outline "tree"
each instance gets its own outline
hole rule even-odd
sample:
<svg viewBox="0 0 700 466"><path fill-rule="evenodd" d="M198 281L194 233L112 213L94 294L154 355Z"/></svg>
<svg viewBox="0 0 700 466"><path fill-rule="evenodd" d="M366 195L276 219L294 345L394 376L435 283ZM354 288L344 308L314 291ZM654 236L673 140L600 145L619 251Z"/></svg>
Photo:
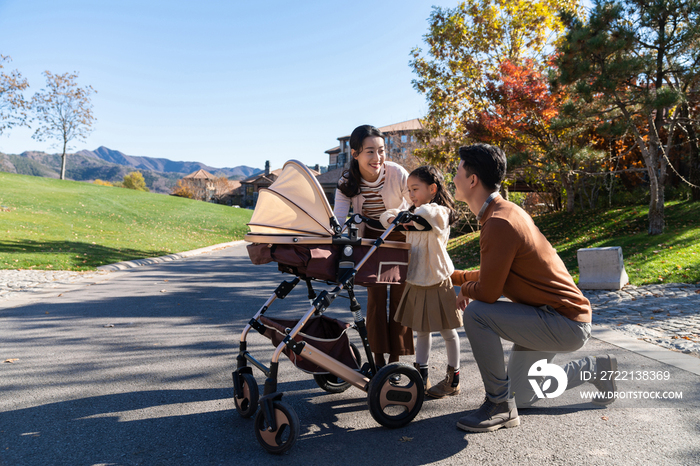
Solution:
<svg viewBox="0 0 700 466"><path fill-rule="evenodd" d="M488 74L485 96L490 105L477 114L473 120L465 123L465 128L471 140L503 146L517 163L526 179L548 190L559 200L562 196L562 186L567 199L567 211L572 212L574 208L574 184L577 174L585 161L596 157L598 153L588 147L589 129L579 120L571 119L559 111L566 104L575 105L568 93L568 89L561 86L555 88L551 86L544 66L527 57L518 64L508 60L501 63L498 72Z"/></svg>
<svg viewBox="0 0 700 466"><path fill-rule="evenodd" d="M176 185L173 189L171 193L172 195L189 199L193 199L195 195L195 191L191 185L185 180L181 179L176 181Z"/></svg>
<svg viewBox="0 0 700 466"><path fill-rule="evenodd" d="M32 107L39 125L32 137L37 140L56 139L62 143L62 159L60 179L65 179L66 153L70 140L85 140L91 131L95 119L93 115L90 95L96 92L91 86L79 87L76 82L77 73L69 74L55 75L48 71L44 71L47 81L46 89L35 94L32 99Z"/></svg>
<svg viewBox="0 0 700 466"><path fill-rule="evenodd" d="M233 184L227 177L222 175L217 177L212 181L210 185L211 189L207 191L209 191L211 199L217 203L221 203L226 197L233 189Z"/></svg>
<svg viewBox="0 0 700 466"><path fill-rule="evenodd" d="M687 100L682 84L688 75L695 75L698 64L697 42L700 38L700 8L696 0L634 0L604 1L596 0L587 22L571 16L565 17L567 31L558 61L560 82L575 86L578 93L587 101L596 104L598 113L611 123L603 124L603 129L611 133L631 132L646 166L650 192L649 215L649 235L662 234L664 227L664 187L669 163L668 152L679 124L683 102Z"/></svg>
<svg viewBox="0 0 700 466"><path fill-rule="evenodd" d="M149 192L149 190L146 185L142 172L134 171L124 176L123 181L123 187L129 189L133 189L135 190Z"/></svg>
<svg viewBox="0 0 700 466"><path fill-rule="evenodd" d="M418 135L425 148L416 151L416 155L436 164L449 161L456 157L456 148L467 141L465 124L473 121L477 114L489 106L486 87L489 73L495 73L502 62L509 60L517 64L525 56L541 63L545 54L564 30L557 14L559 10L573 11L578 5L578 0L466 0L453 9L434 7L429 20L429 31L423 38L429 47L426 54L419 47L413 50L410 65L417 76L413 81L414 89L427 96L428 112L422 122L425 130Z"/></svg>
<svg viewBox="0 0 700 466"><path fill-rule="evenodd" d="M0 72L0 135L6 130L18 125L21 126L28 126L27 121L27 112L29 109L29 103L24 98L22 91L28 88L28 83L16 69L8 73ZM0 71L4 68L3 63L10 63L11 57L0 55Z"/></svg>

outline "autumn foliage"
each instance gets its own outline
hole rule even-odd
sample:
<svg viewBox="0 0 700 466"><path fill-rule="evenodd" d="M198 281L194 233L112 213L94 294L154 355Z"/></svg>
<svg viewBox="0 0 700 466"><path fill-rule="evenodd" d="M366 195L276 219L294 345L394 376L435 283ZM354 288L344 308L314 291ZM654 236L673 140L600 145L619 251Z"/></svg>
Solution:
<svg viewBox="0 0 700 466"><path fill-rule="evenodd" d="M150 192L146 185L142 172L134 171L124 176L122 184L124 188L136 190L141 191Z"/></svg>
<svg viewBox="0 0 700 466"><path fill-rule="evenodd" d="M541 147L551 143L550 128L551 122L559 113L560 98L557 94L551 92L547 77L533 60L527 59L520 65L508 60L501 63L497 74L490 74L490 79L486 86L486 96L491 104L487 109L478 113L475 119L464 123L470 137L475 141L499 145L506 145L518 152L528 151L537 146Z"/></svg>
<svg viewBox="0 0 700 466"><path fill-rule="evenodd" d="M171 193L172 195L189 199L193 199L195 195L195 190L193 186L192 186L184 180L180 179L181 180L177 180L176 185L173 189Z"/></svg>

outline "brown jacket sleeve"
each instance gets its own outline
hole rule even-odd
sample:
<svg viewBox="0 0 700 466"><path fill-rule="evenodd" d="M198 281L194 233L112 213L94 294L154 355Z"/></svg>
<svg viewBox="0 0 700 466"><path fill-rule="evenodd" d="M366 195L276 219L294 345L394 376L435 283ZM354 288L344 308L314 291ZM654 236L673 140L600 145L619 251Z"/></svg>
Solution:
<svg viewBox="0 0 700 466"><path fill-rule="evenodd" d="M512 264L521 242L520 237L509 222L500 218L492 218L485 223L480 235L480 268L476 279L468 280L473 276L466 276L467 280L461 286L463 296L487 303L492 303L496 301L502 296L506 280L510 272Z"/></svg>
<svg viewBox="0 0 700 466"><path fill-rule="evenodd" d="M451 280L453 284L459 286L468 281L475 281L479 279L479 270L470 271L462 270L455 270L451 276Z"/></svg>

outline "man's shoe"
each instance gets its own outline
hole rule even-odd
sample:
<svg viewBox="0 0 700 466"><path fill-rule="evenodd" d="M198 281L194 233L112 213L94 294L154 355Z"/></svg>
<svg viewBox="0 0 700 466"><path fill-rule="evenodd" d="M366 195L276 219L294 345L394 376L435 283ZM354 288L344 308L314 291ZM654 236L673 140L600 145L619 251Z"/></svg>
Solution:
<svg viewBox="0 0 700 466"><path fill-rule="evenodd" d="M599 392L591 401L594 404L602 406L608 405L614 401L617 390L616 384L617 368L617 361L614 355L596 356L596 371L595 378L592 382Z"/></svg>
<svg viewBox="0 0 700 466"><path fill-rule="evenodd" d="M427 395L432 398L440 399L446 396L452 396L460 394L459 370L447 365L446 378L428 390Z"/></svg>
<svg viewBox="0 0 700 466"><path fill-rule="evenodd" d="M519 426L520 422L517 409L515 402L512 398L500 403L493 403L487 396L481 407L470 414L459 419L457 427L463 430L471 432L489 432L497 430L503 427L508 428Z"/></svg>

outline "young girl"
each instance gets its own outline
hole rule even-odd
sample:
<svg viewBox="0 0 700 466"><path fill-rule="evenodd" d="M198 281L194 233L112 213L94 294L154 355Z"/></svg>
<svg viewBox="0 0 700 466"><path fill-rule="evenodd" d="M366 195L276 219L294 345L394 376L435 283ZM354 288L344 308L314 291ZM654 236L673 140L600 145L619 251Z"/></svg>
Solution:
<svg viewBox="0 0 700 466"><path fill-rule="evenodd" d="M341 223L345 221L351 206L354 212L376 220L388 209L406 210L410 207L407 185L408 172L400 166L385 159L385 148L384 135L375 127L368 125L356 127L349 140L352 157L349 170L345 171L339 181L335 196L334 214ZM400 355L410 355L414 353L412 331L394 320L395 313L403 292L405 284L389 286L390 295L386 285L368 286L367 325L369 343L374 353L375 362L379 368L386 364L385 353L389 354L389 362L397 362ZM361 237L376 239L383 232L363 223L360 228ZM405 241L405 236L399 232L392 232L387 239L394 241ZM389 295L389 315L387 320L387 299Z"/></svg>
<svg viewBox="0 0 700 466"><path fill-rule="evenodd" d="M446 250L451 225L456 219L453 199L445 187L442 175L433 166L420 166L408 176L408 187L413 206L413 213L427 220L433 229L426 232L407 231L407 240L411 245L407 284L396 314L396 320L416 331L416 366L424 380L427 395L434 398L456 395L460 392L459 375L459 336L455 329L462 326L462 315L457 306L456 297L450 277L455 269ZM428 376L428 361L432 341L430 334L439 330L446 343L448 365L445 379L431 388ZM381 216L381 223L388 226L398 214L399 209L390 209ZM423 227L413 222L418 230Z"/></svg>

